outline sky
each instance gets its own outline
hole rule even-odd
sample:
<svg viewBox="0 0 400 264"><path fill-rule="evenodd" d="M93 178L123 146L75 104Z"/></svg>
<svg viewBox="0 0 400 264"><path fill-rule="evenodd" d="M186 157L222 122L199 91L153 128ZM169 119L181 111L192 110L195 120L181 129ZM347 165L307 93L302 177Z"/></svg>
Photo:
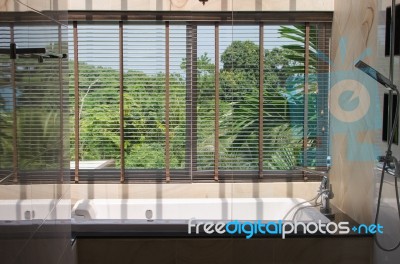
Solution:
<svg viewBox="0 0 400 264"><path fill-rule="evenodd" d="M164 24L149 23L145 25L136 23L128 23L124 25L124 70L139 70L149 74L164 71L165 65L165 28ZM118 24L92 24L78 25L79 61L98 66L110 67L115 69L119 69L119 35ZM220 25L220 57L223 52L233 41L238 40L242 41L249 40L259 45L259 29L258 25L237 25L233 26L229 25ZM183 73L180 68L181 63L186 54L186 26L183 24L174 24L170 23L170 71L176 73ZM199 25L197 37L198 53L198 57L206 53L213 63L215 54L214 26L210 25ZM268 26L266 25L264 29L264 47L269 50L290 42L280 38L278 31L279 26ZM73 59L73 42L72 27L69 30L69 49L70 59Z"/></svg>
<svg viewBox="0 0 400 264"><path fill-rule="evenodd" d="M150 75L165 70L165 24L157 22L143 24L143 22L126 22L124 26L124 70L140 70ZM78 24L79 51L79 61L98 66L109 67L115 69L119 69L119 33L118 22L113 24L98 23ZM58 41L58 26L20 26L15 28L15 40L19 48L28 47L46 47ZM177 23L170 23L170 72L184 74L179 67L186 54L186 25ZM220 25L220 56L227 47L235 40L249 40L258 45L259 25ZM213 63L215 55L214 25L199 25L197 39L198 57L206 53ZM281 38L278 32L279 26L273 25L264 25L264 47L268 50L290 42ZM74 56L72 25L69 25L68 34L62 37L68 40L69 59L73 60ZM2 40L0 46L9 46L9 30L5 33L2 26L0 33Z"/></svg>

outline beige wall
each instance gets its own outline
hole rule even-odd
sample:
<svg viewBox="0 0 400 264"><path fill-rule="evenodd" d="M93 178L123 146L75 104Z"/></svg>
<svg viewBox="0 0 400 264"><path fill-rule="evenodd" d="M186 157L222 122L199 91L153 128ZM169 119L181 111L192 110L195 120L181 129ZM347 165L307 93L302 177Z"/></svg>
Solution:
<svg viewBox="0 0 400 264"><path fill-rule="evenodd" d="M100 0L89 0L83 1L69 0L69 10L134 10L157 11L168 11L172 10L187 11L263 11L333 11L333 0L321 0L317 1L313 0L234 0L209 0L204 6L199 0L122 0L118 1Z"/></svg>
<svg viewBox="0 0 400 264"><path fill-rule="evenodd" d="M71 184L71 199L72 203L80 199L84 199L97 198L102 199L121 198L125 199L136 198L155 198L159 199L164 198L222 198L259 198L286 197L301 198L309 200L317 194L319 183L315 182L306 183L302 182L295 182L293 183L287 182L275 183L190 183L186 184L182 183L176 184Z"/></svg>
<svg viewBox="0 0 400 264"><path fill-rule="evenodd" d="M210 0L204 5L197 0L117 0L113 1L107 0L19 0L22 2L36 9L41 10L112 10L116 11L121 10L161 11L179 10L182 11L271 11L333 11L333 4L334 0L248 0ZM0 11L25 11L28 9L22 5L14 3L14 0L0 0Z"/></svg>
<svg viewBox="0 0 400 264"><path fill-rule="evenodd" d="M354 113L349 112L342 115L342 121L331 119L332 140L331 145L332 160L331 181L335 195L333 203L358 222L371 222L372 217L374 190L374 162L375 154L371 144L376 144L380 130L371 124L371 112L355 122L351 122ZM364 51L371 51L363 60L375 66L376 54L377 14L377 0L335 0L334 18L332 32L332 47L331 54L333 61L332 70L332 84L341 81L341 78L352 78L362 83L362 78L369 78L354 68L354 64ZM367 100L359 100L360 109L368 109L379 99L371 96L369 104ZM339 104L330 98L331 113L338 111ZM360 90L356 90L356 95Z"/></svg>
<svg viewBox="0 0 400 264"><path fill-rule="evenodd" d="M59 199L62 194L68 193L71 197L71 203L73 204L78 200L96 198L100 199L159 198L228 198L232 197L236 198L281 197L288 197L301 198L309 200L316 195L319 186L319 182L311 182L307 183L303 182L277 182L275 183L212 183L146 184L76 184L58 185L54 184L22 185L0 185L0 200L5 199Z"/></svg>
<svg viewBox="0 0 400 264"><path fill-rule="evenodd" d="M0 0L0 11L30 11L30 9L23 5L24 4L25 4L37 10L67 10L68 8L68 0L18 0L23 3L22 5L18 3L13 0ZM76 1L74 2L78 2L80 1Z"/></svg>
<svg viewBox="0 0 400 264"><path fill-rule="evenodd" d="M115 1L105 0L21 0L20 1L38 10L111 10L115 11L120 10L166 11L174 10L185 11L275 11L333 11L333 4L334 0L267 0L210 0L204 5L197 0L117 0ZM0 11L27 11L28 8L15 2L14 0L0 0Z"/></svg>

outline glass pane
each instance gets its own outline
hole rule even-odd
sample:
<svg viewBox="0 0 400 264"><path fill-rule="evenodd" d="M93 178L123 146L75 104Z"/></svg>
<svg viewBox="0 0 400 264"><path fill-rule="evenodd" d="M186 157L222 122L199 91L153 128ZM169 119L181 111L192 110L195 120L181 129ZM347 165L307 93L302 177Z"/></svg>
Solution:
<svg viewBox="0 0 400 264"><path fill-rule="evenodd" d="M79 147L80 169L91 169L109 167L119 167L120 163L119 92L119 34L118 23L114 22L109 24L78 24L79 92L79 110L78 110L80 126L80 138Z"/></svg>
<svg viewBox="0 0 400 264"><path fill-rule="evenodd" d="M190 158L189 145L191 142L187 141L187 134L190 128L187 124L187 118L192 119L191 106L191 98L187 97L187 93L191 86L191 76L187 76L188 73L192 74L191 68L192 66L190 57L193 51L191 44L192 29L187 29L187 26L183 24L171 24L170 27L170 110L170 169L182 169L189 166Z"/></svg>
<svg viewBox="0 0 400 264"><path fill-rule="evenodd" d="M197 31L197 55L198 59L197 64L197 143L197 170L202 171L206 170L209 171L214 169L215 137L215 40L214 26L198 26Z"/></svg>
<svg viewBox="0 0 400 264"><path fill-rule="evenodd" d="M129 23L124 26L124 105L125 127L125 165L127 169L161 169L165 168L165 27L164 23L156 24L149 24Z"/></svg>
<svg viewBox="0 0 400 264"><path fill-rule="evenodd" d="M290 26L266 25L264 28L264 43L265 53L264 72L265 76L264 81L265 90L264 88L263 127L264 132L263 139L263 165L265 170L288 170L294 167L302 164L303 148L304 108L304 38L305 28L303 25L299 26Z"/></svg>
<svg viewBox="0 0 400 264"><path fill-rule="evenodd" d="M258 137L259 133L258 124L259 108L258 104L259 82L259 26L234 26L221 26L220 31L220 61L221 65L220 76L220 82L221 86L220 95L221 110L220 117L220 166L221 170L258 170Z"/></svg>

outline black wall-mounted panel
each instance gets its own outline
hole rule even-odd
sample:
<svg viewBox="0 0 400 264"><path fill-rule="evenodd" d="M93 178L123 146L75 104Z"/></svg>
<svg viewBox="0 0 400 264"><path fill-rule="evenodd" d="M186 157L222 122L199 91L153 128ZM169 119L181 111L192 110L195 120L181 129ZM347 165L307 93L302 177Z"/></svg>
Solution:
<svg viewBox="0 0 400 264"><path fill-rule="evenodd" d="M391 16L391 7L386 8L386 20L385 41L385 56L389 56L390 54L391 30L390 32ZM394 54L396 55L400 55L400 5L396 5L396 12L395 33L395 41Z"/></svg>
<svg viewBox="0 0 400 264"><path fill-rule="evenodd" d="M382 135L382 140L387 142L390 135L388 119L389 119L389 94L385 93L387 94L384 94L383 116ZM392 117L392 126L393 126L395 115L397 108L397 95L394 94L393 97ZM395 133L393 142L394 144L398 144L398 128L397 128Z"/></svg>

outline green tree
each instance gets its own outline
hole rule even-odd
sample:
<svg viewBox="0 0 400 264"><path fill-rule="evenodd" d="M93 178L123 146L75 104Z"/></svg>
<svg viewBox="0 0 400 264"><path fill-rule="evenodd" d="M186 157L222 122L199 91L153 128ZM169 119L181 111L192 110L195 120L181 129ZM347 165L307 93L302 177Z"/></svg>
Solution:
<svg viewBox="0 0 400 264"><path fill-rule="evenodd" d="M233 41L221 55L221 61L223 65L221 72L221 96L224 100L235 101L243 100L243 97L249 93L253 93L258 86L259 80L259 46L250 41Z"/></svg>
<svg viewBox="0 0 400 264"><path fill-rule="evenodd" d="M0 95L0 168L3 169L7 169L11 168L11 160L13 148L12 147L12 130L11 113L6 111L5 106L5 101Z"/></svg>
<svg viewBox="0 0 400 264"><path fill-rule="evenodd" d="M251 41L235 41L222 53L221 60L223 66L220 73L220 153L222 160L236 163L241 169L253 169L258 162L258 145L253 143L258 141L259 125L259 46ZM140 71L130 70L124 74L124 91L125 155L127 168L164 168L165 136L165 73L146 74ZM277 169L287 168L288 164L294 164L302 145L297 136L303 132L292 123L290 108L293 96L287 82L293 74L291 69L301 66L294 51L288 48L275 48L264 52L264 130L265 154L264 158L266 166ZM81 157L85 159L119 159L120 140L119 129L119 74L117 70L80 63L80 88L81 150ZM214 96L215 66L206 53L197 59L197 121L198 131L197 148L199 152L199 163L206 169L213 166L214 145ZM172 168L185 168L186 124L186 79L178 73L170 73L170 155ZM185 60L180 66L185 70ZM290 142L291 147L287 147L286 142Z"/></svg>
<svg viewBox="0 0 400 264"><path fill-rule="evenodd" d="M234 41L225 51L221 57L222 62L224 66L221 73L221 87L223 91L223 100L229 102L232 108L232 113L221 125L224 131L230 131L225 135L231 143L227 150L227 159L242 164L242 169L255 169L258 164L258 146L257 144L259 136L264 136L265 150L264 160L271 160L274 151L283 141L279 142L275 140L280 132L282 136L282 131L277 127L283 124L290 130L290 126L285 125L290 121L289 111L286 94L286 81L290 74L287 70L294 62L286 57L287 53L292 53L289 49L275 48L271 50L265 50L264 63L264 89L263 93L264 101L264 135L259 135L259 46L253 42L247 41ZM282 169L283 163L282 166L276 165L274 167ZM273 127L269 124L275 124Z"/></svg>
<svg viewBox="0 0 400 264"><path fill-rule="evenodd" d="M304 102L305 64L304 64L306 52L304 44L306 40L306 27L303 25L297 25L293 26L280 26L279 32L281 37L292 42L286 45L283 45L282 48L290 52L285 54L285 58L292 60L294 63L288 67L288 72L291 73L291 77L287 83L287 88L288 92L287 97L292 106L300 105ZM328 59L328 56L321 54L318 50L318 26L314 25L310 27L308 47L309 59L308 70L309 74L308 79L308 127L317 127L318 111L317 107L318 87L322 89L325 84L321 83L319 84L321 76L318 76L318 62L321 61L321 57ZM317 140L318 129L310 129L308 132L308 143L307 141L308 161L306 166L316 166ZM297 126L303 126L303 117L295 122ZM304 164L302 157L303 153L299 154L301 164ZM297 145L301 145L300 141Z"/></svg>

